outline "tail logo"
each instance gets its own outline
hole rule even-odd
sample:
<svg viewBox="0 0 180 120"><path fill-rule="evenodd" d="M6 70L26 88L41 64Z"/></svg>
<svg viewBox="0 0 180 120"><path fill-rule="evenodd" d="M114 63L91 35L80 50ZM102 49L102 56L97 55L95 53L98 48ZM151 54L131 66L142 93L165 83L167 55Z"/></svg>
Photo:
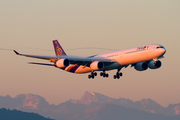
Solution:
<svg viewBox="0 0 180 120"><path fill-rule="evenodd" d="M62 53L62 49L57 46L56 48L56 52L57 56L60 56Z"/></svg>

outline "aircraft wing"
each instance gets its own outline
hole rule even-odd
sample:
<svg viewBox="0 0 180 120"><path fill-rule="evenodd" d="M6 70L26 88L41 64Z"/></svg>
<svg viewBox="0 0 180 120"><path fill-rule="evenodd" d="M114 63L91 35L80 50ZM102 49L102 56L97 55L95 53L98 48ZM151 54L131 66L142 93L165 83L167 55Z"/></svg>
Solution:
<svg viewBox="0 0 180 120"><path fill-rule="evenodd" d="M50 62L55 62L60 59L67 59L69 60L71 64L83 65L90 66L90 64L94 61L100 61L105 63L106 64L111 64L117 61L113 61L109 59L101 57L87 57L71 56L62 55L60 56L47 56L33 55L21 54L14 50L14 52L18 55L19 55L27 57L42 59L52 61Z"/></svg>
<svg viewBox="0 0 180 120"><path fill-rule="evenodd" d="M14 50L14 52L18 55L24 56L27 57L36 58L40 59L49 60L53 62L57 61L59 59L55 56L45 56L33 55L21 54Z"/></svg>

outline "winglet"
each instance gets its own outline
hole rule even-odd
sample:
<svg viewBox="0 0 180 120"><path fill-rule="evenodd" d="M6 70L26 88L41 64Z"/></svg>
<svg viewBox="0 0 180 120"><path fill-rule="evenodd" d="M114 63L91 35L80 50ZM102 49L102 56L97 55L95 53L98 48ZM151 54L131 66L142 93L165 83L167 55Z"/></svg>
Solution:
<svg viewBox="0 0 180 120"><path fill-rule="evenodd" d="M17 51L13 50L17 55L20 55Z"/></svg>

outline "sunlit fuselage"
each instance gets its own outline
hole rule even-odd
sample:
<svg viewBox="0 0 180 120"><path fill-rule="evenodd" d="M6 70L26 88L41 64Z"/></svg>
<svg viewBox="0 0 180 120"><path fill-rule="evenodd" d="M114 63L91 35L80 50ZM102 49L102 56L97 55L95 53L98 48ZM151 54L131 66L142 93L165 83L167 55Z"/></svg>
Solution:
<svg viewBox="0 0 180 120"><path fill-rule="evenodd" d="M108 53L104 54L101 54L93 57L101 57L111 59L114 63L110 65L104 66L103 70L106 70L119 69L125 66L127 66L131 64L137 63L145 61L149 61L160 57L164 55L162 54L165 54L166 50L162 45L156 44L150 44L152 45L147 45L134 48L127 49L113 52ZM90 67L85 67L81 65L80 64L74 73L85 73L90 72L92 71ZM65 68L66 72L67 71L73 67L76 66L72 64Z"/></svg>

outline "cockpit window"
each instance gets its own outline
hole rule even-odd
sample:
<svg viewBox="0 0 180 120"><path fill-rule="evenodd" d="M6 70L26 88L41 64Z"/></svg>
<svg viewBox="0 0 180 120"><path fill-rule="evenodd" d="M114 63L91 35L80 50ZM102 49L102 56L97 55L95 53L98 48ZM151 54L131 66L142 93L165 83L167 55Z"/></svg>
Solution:
<svg viewBox="0 0 180 120"><path fill-rule="evenodd" d="M156 49L161 48L165 48L163 46L160 46L156 47Z"/></svg>

